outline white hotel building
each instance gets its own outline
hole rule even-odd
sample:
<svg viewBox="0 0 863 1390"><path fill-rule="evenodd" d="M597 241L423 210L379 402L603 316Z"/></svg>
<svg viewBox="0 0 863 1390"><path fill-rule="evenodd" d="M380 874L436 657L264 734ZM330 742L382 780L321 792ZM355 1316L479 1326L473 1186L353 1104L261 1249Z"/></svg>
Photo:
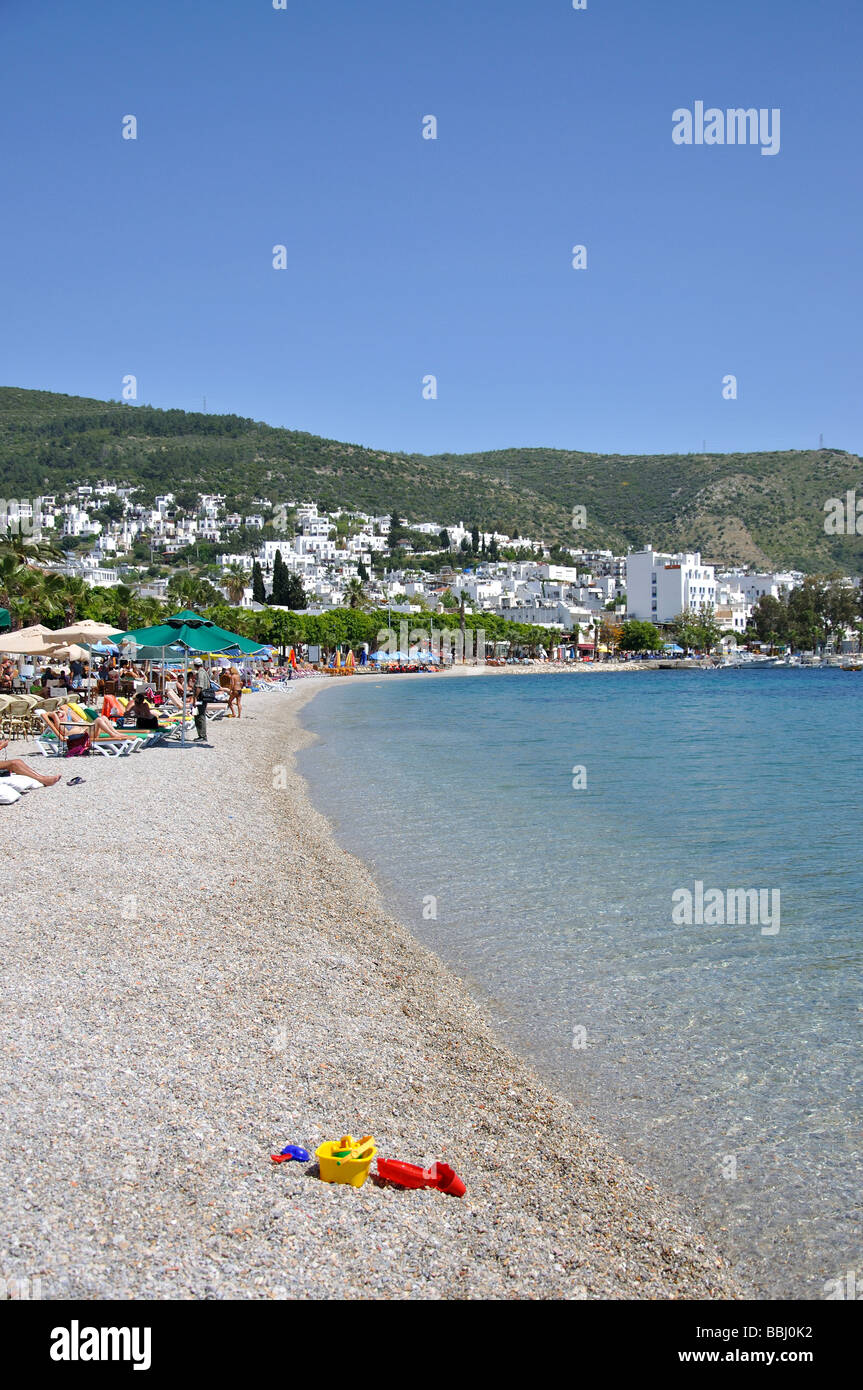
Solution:
<svg viewBox="0 0 863 1390"><path fill-rule="evenodd" d="M626 596L628 617L658 623L668 623L685 610L696 611L716 605L716 585L714 567L703 564L700 553L662 554L648 546L642 551L629 553L626 562Z"/></svg>

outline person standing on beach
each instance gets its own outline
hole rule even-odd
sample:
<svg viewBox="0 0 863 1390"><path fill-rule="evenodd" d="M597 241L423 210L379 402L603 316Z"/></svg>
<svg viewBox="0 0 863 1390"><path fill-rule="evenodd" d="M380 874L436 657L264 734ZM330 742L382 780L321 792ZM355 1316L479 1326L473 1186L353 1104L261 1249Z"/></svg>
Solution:
<svg viewBox="0 0 863 1390"><path fill-rule="evenodd" d="M227 706L229 717L234 717L231 706L235 706L237 719L241 717L241 705L243 686L243 680L236 666L230 668L228 687L229 692Z"/></svg>
<svg viewBox="0 0 863 1390"><path fill-rule="evenodd" d="M208 742L207 733L207 702L204 697L210 690L210 678L204 667L201 657L194 658L195 675L193 689L196 704L195 723L197 734L196 741Z"/></svg>

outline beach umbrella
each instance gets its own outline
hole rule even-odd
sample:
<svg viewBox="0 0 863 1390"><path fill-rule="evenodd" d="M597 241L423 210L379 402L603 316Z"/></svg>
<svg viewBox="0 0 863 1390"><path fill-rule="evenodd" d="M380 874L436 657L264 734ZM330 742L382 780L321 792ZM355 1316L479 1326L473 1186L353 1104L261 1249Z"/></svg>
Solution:
<svg viewBox="0 0 863 1390"><path fill-rule="evenodd" d="M147 628L141 628L124 633L113 633L113 640L121 645L134 646L137 653L140 649L159 649L163 656L170 651L182 650L184 663L183 722L181 730L181 744L185 747L186 690L189 652L201 655L221 654L246 641L237 634L230 633L193 611L185 610L166 619L160 624ZM249 644L255 650L259 649L253 644Z"/></svg>
<svg viewBox="0 0 863 1390"><path fill-rule="evenodd" d="M244 650L236 644L232 645L234 646L219 650L218 654L229 658L236 659L241 657L253 655L261 657L268 660L271 659L271 649L265 646L254 647L252 651Z"/></svg>
<svg viewBox="0 0 863 1390"><path fill-rule="evenodd" d="M86 619L71 624L64 628L58 629L51 632L51 639L58 645L66 645L73 643L83 646L90 646L103 639L110 637L114 630L111 625Z"/></svg>
<svg viewBox="0 0 863 1390"><path fill-rule="evenodd" d="M0 608L0 632L11 627L11 616L9 612L6 608Z"/></svg>
<svg viewBox="0 0 863 1390"><path fill-rule="evenodd" d="M199 623L206 628L214 642L213 651L223 652L233 647L238 649L241 654L254 655L264 649L264 645L225 629L190 610L185 610L166 620L170 624L182 619L189 627Z"/></svg>
<svg viewBox="0 0 863 1390"><path fill-rule="evenodd" d="M113 633L113 641L133 643L138 646L166 646L182 640L191 650L202 653L224 653L236 648L240 653L252 655L262 650L262 645L222 628L208 619L190 610L184 610L165 619L156 626L133 630L123 633Z"/></svg>
<svg viewBox="0 0 863 1390"><path fill-rule="evenodd" d="M88 649L74 643L70 643L62 646L52 646L50 652L50 657L55 660L62 662L85 659L88 655Z"/></svg>
<svg viewBox="0 0 863 1390"><path fill-rule="evenodd" d="M110 636L113 630L110 624L100 623L93 620L84 619L52 632L49 639L53 647L67 647L73 644L79 647L87 646L89 656L89 664L92 668L92 647L94 643L101 641ZM92 670L88 670L87 690L89 695L92 679ZM57 655L53 650L48 654ZM81 652L81 658L87 653Z"/></svg>
<svg viewBox="0 0 863 1390"><path fill-rule="evenodd" d="M48 650L44 640L46 636L53 637L51 630L41 624L36 624L9 633L0 639L3 651L13 654L22 654L43 655Z"/></svg>

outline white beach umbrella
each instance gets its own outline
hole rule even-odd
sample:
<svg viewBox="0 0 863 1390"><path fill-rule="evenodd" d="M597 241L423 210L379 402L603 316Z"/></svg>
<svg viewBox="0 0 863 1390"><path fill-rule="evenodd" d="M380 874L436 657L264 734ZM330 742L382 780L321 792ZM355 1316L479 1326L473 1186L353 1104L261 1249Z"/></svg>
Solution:
<svg viewBox="0 0 863 1390"><path fill-rule="evenodd" d="M90 646L111 636L117 629L112 625L89 620L81 620L51 633L52 640L58 645L68 645L72 643L84 646Z"/></svg>
<svg viewBox="0 0 863 1390"><path fill-rule="evenodd" d="M49 654L50 658L62 662L66 662L74 660L82 660L88 658L88 649L73 643L57 647L52 645Z"/></svg>
<svg viewBox="0 0 863 1390"><path fill-rule="evenodd" d="M52 644L57 647L67 647L71 644L88 647L88 671L87 690L89 695L92 681L92 646L111 636L116 629L112 625L85 619L76 622L64 628L56 630L51 634Z"/></svg>
<svg viewBox="0 0 863 1390"><path fill-rule="evenodd" d="M45 642L46 635L53 637L51 630L40 624L35 624L0 636L0 650L12 654L24 654L39 655L44 654L47 649Z"/></svg>

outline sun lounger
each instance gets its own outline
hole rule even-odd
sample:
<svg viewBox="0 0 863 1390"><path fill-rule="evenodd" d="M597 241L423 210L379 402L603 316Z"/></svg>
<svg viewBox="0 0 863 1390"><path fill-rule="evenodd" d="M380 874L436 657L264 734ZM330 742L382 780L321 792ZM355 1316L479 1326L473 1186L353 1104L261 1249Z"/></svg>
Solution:
<svg viewBox="0 0 863 1390"><path fill-rule="evenodd" d="M117 740L104 738L100 738L90 743L90 752L104 757L118 757L129 756L137 746L137 741L132 739ZM55 734L45 732L36 741L36 750L45 756L66 757L66 746L65 741L59 740Z"/></svg>
<svg viewBox="0 0 863 1390"><path fill-rule="evenodd" d="M130 755L137 747L137 740L128 735L119 735L115 738L99 736L91 741L90 751L102 756L118 757ZM48 721L45 710L36 712L42 720L44 725L43 731L36 743L37 750L44 756L66 756L67 746L67 739L59 737ZM87 732L87 725L74 726L73 732Z"/></svg>

